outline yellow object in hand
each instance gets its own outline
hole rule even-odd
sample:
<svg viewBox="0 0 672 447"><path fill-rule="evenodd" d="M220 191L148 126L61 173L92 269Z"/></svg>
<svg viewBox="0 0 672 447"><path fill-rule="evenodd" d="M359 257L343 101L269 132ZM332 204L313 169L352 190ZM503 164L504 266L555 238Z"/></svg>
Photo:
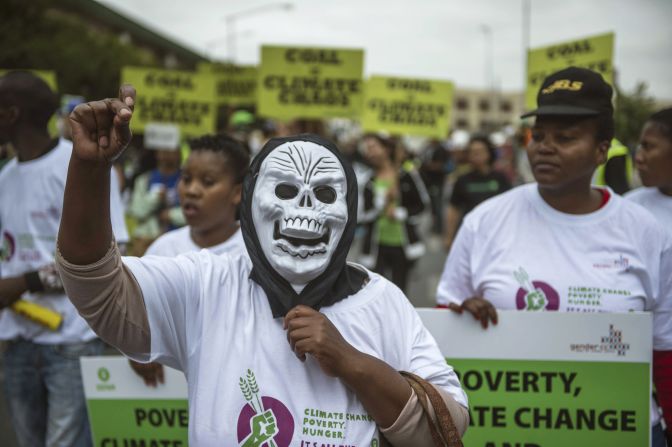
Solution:
<svg viewBox="0 0 672 447"><path fill-rule="evenodd" d="M50 309L32 302L31 302L22 299L15 302L11 307L13 311L34 322L46 327L54 332L59 329L62 323L63 317L58 313Z"/></svg>

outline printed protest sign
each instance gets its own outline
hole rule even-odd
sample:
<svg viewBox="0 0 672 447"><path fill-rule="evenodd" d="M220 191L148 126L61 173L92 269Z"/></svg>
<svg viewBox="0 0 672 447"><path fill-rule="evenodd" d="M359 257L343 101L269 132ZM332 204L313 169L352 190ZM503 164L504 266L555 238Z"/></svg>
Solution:
<svg viewBox="0 0 672 447"><path fill-rule="evenodd" d="M256 94L258 70L256 66L247 66L227 64L218 64L202 62L197 65L197 71L204 73L209 73L214 76L215 90L215 95L218 105L251 106L256 104L257 96Z"/></svg>
<svg viewBox="0 0 672 447"><path fill-rule="evenodd" d="M455 369L469 398L471 421L464 440L465 447L492 447L515 446L521 447L600 446L649 446L650 368L652 353L652 319L649 313L600 314L500 311L499 324L484 331L470 316L461 316L445 310L418 309L422 320L435 338L448 361Z"/></svg>
<svg viewBox="0 0 672 447"><path fill-rule="evenodd" d="M439 138L444 138L448 136L449 124L453 93L453 84L445 81L410 79L390 77L373 76L366 82L365 97L362 114L362 126L365 131L383 131L393 134L415 135Z"/></svg>
<svg viewBox="0 0 672 447"><path fill-rule="evenodd" d="M178 125L182 134L186 136L193 136L215 132L216 112L214 93L214 79L212 74L183 71L133 67L124 67L121 74L122 83L131 83L137 91L137 96L132 125L132 129L136 132L143 133L146 125L151 122L166 123L172 123Z"/></svg>
<svg viewBox="0 0 672 447"><path fill-rule="evenodd" d="M469 398L471 422L463 443L468 447L483 447L646 446L650 443L650 367L652 355L652 317L649 313L595 314L547 312L500 312L499 324L484 331L471 317L457 315L446 310L418 309L422 321L432 334L450 364L454 367ZM128 445L186 446L188 420L186 383L181 373L166 367L165 385L154 388L147 387L122 357L90 357L81 359L85 392L95 447L117 447Z"/></svg>
<svg viewBox="0 0 672 447"><path fill-rule="evenodd" d="M599 72L609 84L613 84L613 63L614 33L609 33L570 41L529 50L527 64L527 82L525 102L526 108L530 110L536 108L536 96L545 77L561 69L571 66L584 67Z"/></svg>
<svg viewBox="0 0 672 447"><path fill-rule="evenodd" d="M53 92L58 93L58 89L56 73L51 70L38 70L28 69L24 71L28 71L39 77L46 82ZM15 69L0 69L0 77L8 72L13 71ZM17 70L21 69L16 69Z"/></svg>
<svg viewBox="0 0 672 447"><path fill-rule="evenodd" d="M93 439L93 445L99 447L148 446L186 447L188 443L188 411L186 382L183 374L165 366L165 383L155 388L146 386L143 381L129 366L128 359L117 356L102 356L100 357L81 357L81 366L85 395Z"/></svg>
<svg viewBox="0 0 672 447"><path fill-rule="evenodd" d="M158 123L147 123L145 127L144 140L144 147L148 149L161 150L173 150L180 147L180 133L179 126L174 124Z"/></svg>
<svg viewBox="0 0 672 447"><path fill-rule="evenodd" d="M262 46L258 83L258 113L262 116L281 119L306 118L354 117L359 114L363 96L362 88L363 50L319 48Z"/></svg>

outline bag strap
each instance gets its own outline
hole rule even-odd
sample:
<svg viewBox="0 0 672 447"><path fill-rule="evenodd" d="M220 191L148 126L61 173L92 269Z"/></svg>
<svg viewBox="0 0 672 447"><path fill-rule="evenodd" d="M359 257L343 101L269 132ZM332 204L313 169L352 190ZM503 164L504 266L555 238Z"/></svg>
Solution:
<svg viewBox="0 0 672 447"><path fill-rule="evenodd" d="M405 371L400 371L400 374L405 378L416 394L424 412L435 447L463 447L463 443L447 407L441 396L435 388L430 383L416 375ZM432 420L427 399L433 408L437 419L436 423ZM383 437L382 440L382 445L389 445Z"/></svg>

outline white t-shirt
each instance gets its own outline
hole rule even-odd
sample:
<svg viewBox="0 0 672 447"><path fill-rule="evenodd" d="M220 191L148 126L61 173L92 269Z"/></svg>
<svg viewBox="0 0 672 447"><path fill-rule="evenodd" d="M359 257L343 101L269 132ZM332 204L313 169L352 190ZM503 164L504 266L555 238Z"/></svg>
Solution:
<svg viewBox="0 0 672 447"><path fill-rule="evenodd" d="M663 225L672 235L672 197L664 194L657 188L653 188L641 187L629 192L625 194L625 198L641 205L654 215L660 224Z"/></svg>
<svg viewBox="0 0 672 447"><path fill-rule="evenodd" d="M16 158L7 163L0 173L0 276L6 278L20 275L54 263L54 255L62 211L65 184L72 147L72 142L61 139L56 147L38 159L19 163ZM21 297L62 314L63 322L59 331L51 331L7 309L0 311L0 340L11 340L19 337L41 344L75 343L94 339L95 335L64 294L26 293ZM119 241L128 241L128 235L126 231L118 188L111 187L111 214L115 238Z"/></svg>
<svg viewBox="0 0 672 447"><path fill-rule="evenodd" d="M310 355L305 363L297 359L287 341L282 319L273 319L265 291L249 278L252 265L246 253L218 256L204 250L171 258L153 256L123 259L141 286L148 315L151 335L151 356L140 360L156 360L183 371L188 381L190 418L189 445L208 446L238 446L251 433L253 415L271 409L279 430L273 439L277 447L317 445L346 445L369 446L378 436L376 426L355 396L339 380L326 375ZM359 350L382 359L397 370L411 371L445 389L466 408L467 400L455 373L446 363L435 342L402 292L393 284L376 274L369 272L370 282L355 295L322 309L346 340Z"/></svg>
<svg viewBox="0 0 672 447"><path fill-rule="evenodd" d="M483 203L466 216L447 259L437 292L438 304L461 303L472 296L486 297L497 309L540 310L570 312L607 312L652 311L654 316L653 346L655 350L672 350L672 239L645 209L613 193L605 206L594 212L582 215L571 215L557 211L542 199L535 183L516 188ZM658 423L657 412L652 412L652 423Z"/></svg>
<svg viewBox="0 0 672 447"><path fill-rule="evenodd" d="M190 229L188 225L175 230L165 233L154 241L148 248L145 255L153 255L173 257L184 253L200 251L202 248L193 241L190 235ZM246 252L241 230L239 229L225 241L220 244L207 248L207 250L219 255L226 253Z"/></svg>

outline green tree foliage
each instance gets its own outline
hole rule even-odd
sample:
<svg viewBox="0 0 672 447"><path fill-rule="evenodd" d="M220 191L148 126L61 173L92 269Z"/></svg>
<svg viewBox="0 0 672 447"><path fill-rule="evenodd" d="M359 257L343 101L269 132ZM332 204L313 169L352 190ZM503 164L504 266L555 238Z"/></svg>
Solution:
<svg viewBox="0 0 672 447"><path fill-rule="evenodd" d="M629 147L632 148L637 145L642 127L650 115L655 112L655 100L647 94L647 84L644 82L639 82L631 93L626 92L616 87L617 94L615 104L615 126L616 138Z"/></svg>
<svg viewBox="0 0 672 447"><path fill-rule="evenodd" d="M158 66L158 62L150 52L121 41L118 35L104 29L100 29L82 22L80 18L53 7L59 0L1 0L0 5L0 17L2 17L2 36L0 40L0 68L11 69L39 69L56 71L60 93L80 94L88 98L99 98L111 96L118 90L121 66L129 65Z"/></svg>

